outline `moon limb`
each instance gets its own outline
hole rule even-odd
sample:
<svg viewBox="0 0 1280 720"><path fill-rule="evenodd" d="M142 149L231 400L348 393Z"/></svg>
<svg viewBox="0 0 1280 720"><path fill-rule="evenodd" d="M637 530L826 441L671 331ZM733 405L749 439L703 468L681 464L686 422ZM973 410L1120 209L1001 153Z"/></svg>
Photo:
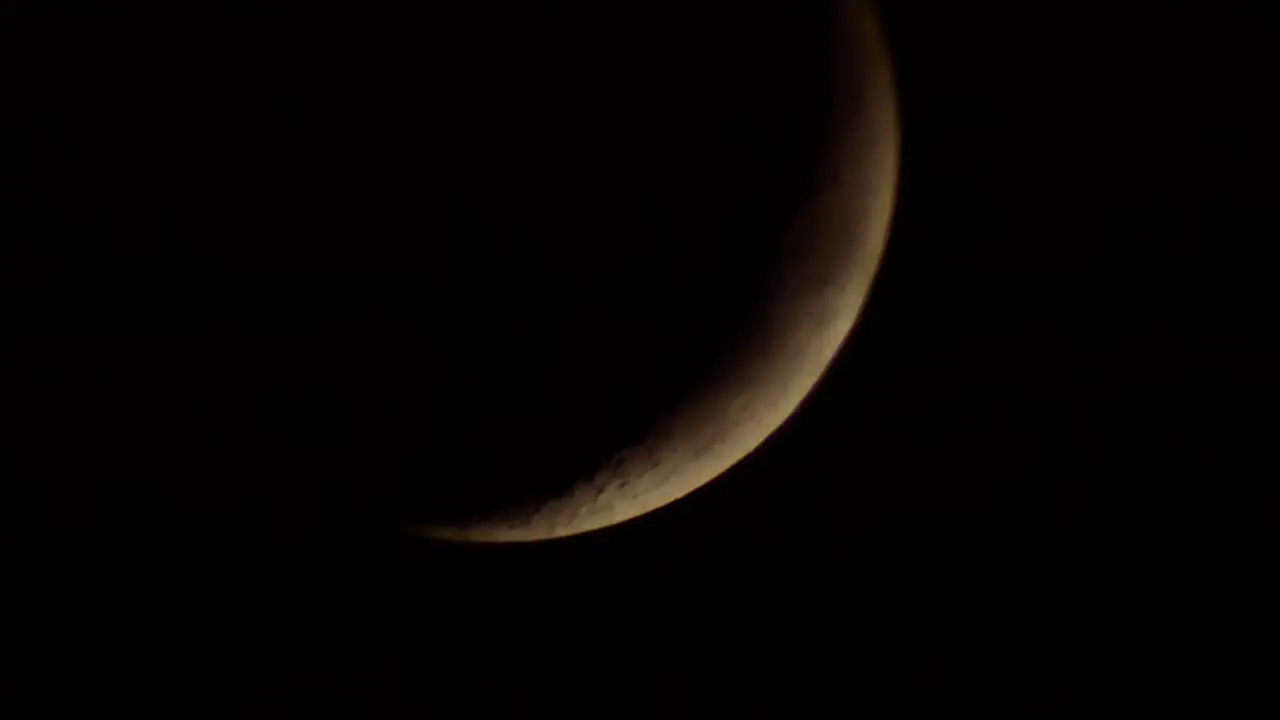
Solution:
<svg viewBox="0 0 1280 720"><path fill-rule="evenodd" d="M790 416L815 387L850 334L868 294L885 245L897 190L899 131L896 99L886 41L868 0L840 0L842 30L838 75L849 92L839 92L834 135L822 186L801 213L787 240L797 245L780 272L756 330L709 386L658 424L645 441L618 454L613 461L563 494L537 507L513 511L465 525L412 526L405 530L437 539L490 543L535 541L580 534L626 521L671 503L711 481L752 452Z"/></svg>

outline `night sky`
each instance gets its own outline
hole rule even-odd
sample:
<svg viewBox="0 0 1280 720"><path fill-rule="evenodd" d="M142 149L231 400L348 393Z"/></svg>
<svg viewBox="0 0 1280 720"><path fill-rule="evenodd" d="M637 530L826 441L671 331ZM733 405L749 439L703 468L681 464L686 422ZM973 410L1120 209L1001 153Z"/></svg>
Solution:
<svg viewBox="0 0 1280 720"><path fill-rule="evenodd" d="M1277 519L1274 460L1257 451L1274 431L1276 341L1254 248L1272 237L1246 218L1263 207L1259 22L1238 11L1126 11L903 0L881 4L896 66L904 139L898 207L882 269L855 333L802 409L749 458L686 499L619 527L551 543L487 548L428 543L395 534L392 519L419 516L425 500L475 502L477 474L505 497L560 483L635 434L685 391L748 323L751 299L819 146L826 10L635 9L380 12L325 3L240 10L60 10L57 3L1 3L0 278L3 356L6 544L19 659L0 699L272 716L335 707L354 715L518 711L672 714L868 713L875 717L987 708L1025 717L1092 716L1114 690L1134 709L1191 699L1192 637L1222 637L1259 593ZM1189 599L1207 592L1237 608L1223 616ZM1268 674L1256 661L1241 661L1236 682ZM434 495L405 480L431 476Z"/></svg>

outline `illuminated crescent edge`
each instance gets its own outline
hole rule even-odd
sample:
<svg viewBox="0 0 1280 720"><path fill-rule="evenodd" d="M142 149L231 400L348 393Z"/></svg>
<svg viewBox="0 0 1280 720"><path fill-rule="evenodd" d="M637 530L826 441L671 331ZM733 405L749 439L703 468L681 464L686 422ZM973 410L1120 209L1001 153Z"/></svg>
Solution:
<svg viewBox="0 0 1280 720"><path fill-rule="evenodd" d="M711 481L751 453L788 419L817 385L849 335L864 304L884 250L896 197L900 142L897 105L888 48L878 21L866 0L846 0L839 6L848 36L839 44L845 54L839 64L847 81L849 67L865 76L846 85L858 90L841 94L831 157L819 190L799 215L791 235L813 246L791 259L789 268L781 272L758 328L736 358L704 393L688 401L657 426L643 442L617 455L610 463L550 502L459 526L409 526L407 532L439 539L476 542L526 542L574 535L621 523L671 503Z"/></svg>

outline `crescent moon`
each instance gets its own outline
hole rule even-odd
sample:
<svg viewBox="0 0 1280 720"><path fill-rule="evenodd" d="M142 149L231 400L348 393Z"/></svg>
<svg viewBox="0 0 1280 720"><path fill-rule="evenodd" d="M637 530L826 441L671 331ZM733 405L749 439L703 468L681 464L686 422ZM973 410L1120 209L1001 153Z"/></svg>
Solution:
<svg viewBox="0 0 1280 720"><path fill-rule="evenodd" d="M715 479L754 450L790 416L815 387L849 335L864 304L884 250L896 195L900 143L897 105L887 44L869 0L840 0L837 119L819 189L799 215L786 240L790 246L751 336L710 384L659 423L643 442L626 450L564 494L545 503L458 526L411 526L406 531L439 539L488 543L536 541L579 534L620 523L667 505Z"/></svg>

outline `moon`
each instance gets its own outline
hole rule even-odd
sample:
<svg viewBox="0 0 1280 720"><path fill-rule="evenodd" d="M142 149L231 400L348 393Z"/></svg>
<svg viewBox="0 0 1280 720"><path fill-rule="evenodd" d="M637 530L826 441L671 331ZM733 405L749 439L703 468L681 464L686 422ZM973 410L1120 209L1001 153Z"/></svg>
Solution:
<svg viewBox="0 0 1280 720"><path fill-rule="evenodd" d="M405 528L409 533L438 539L486 543L530 542L570 536L621 523L672 503L716 478L753 451L791 415L814 388L850 334L867 297L884 249L896 196L900 144L897 106L887 42L869 1L843 0L838 3L837 84L828 142L817 187L785 235L786 251L771 277L768 294L748 334L710 380L654 425L646 437L561 493L542 502L459 524L414 524Z"/></svg>

